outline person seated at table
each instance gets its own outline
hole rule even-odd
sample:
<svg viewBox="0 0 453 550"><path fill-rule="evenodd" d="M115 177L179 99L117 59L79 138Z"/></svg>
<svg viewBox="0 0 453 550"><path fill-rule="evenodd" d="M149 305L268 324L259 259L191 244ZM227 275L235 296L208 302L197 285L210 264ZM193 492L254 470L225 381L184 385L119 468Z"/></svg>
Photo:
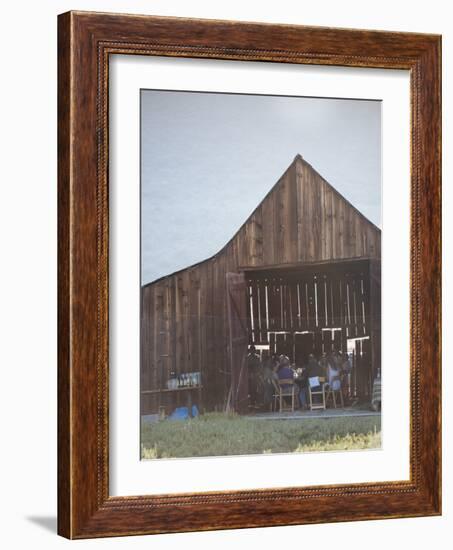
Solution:
<svg viewBox="0 0 453 550"><path fill-rule="evenodd" d="M350 374L352 370L352 362L350 357L348 353L347 352L343 352L341 357L342 359L342 363L341 368L342 372L346 374Z"/></svg>
<svg viewBox="0 0 453 550"><path fill-rule="evenodd" d="M279 363L277 371L277 376L279 380L283 380L294 379L294 372L291 366L290 360L286 355L281 355L279 359ZM289 384L284 384L280 387L285 390L291 387Z"/></svg>
<svg viewBox="0 0 453 550"><path fill-rule="evenodd" d="M349 399L350 391L350 384L352 368L352 362L347 352L342 353L342 360L343 360L341 369L340 380L343 393L343 398L346 403Z"/></svg>
<svg viewBox="0 0 453 550"><path fill-rule="evenodd" d="M325 369L323 367L316 359L314 355L315 354L309 354L309 356L307 366L307 374L309 378L316 377L325 377L326 375Z"/></svg>
<svg viewBox="0 0 453 550"><path fill-rule="evenodd" d="M274 366L275 366L275 356L269 356L269 352L265 350L262 355L262 365L263 387L263 405L265 410L271 410L274 391L273 379L275 378Z"/></svg>
<svg viewBox="0 0 453 550"><path fill-rule="evenodd" d="M328 356L326 352L323 352L319 361L319 364L322 370L322 374L319 375L325 377L327 376L327 375L330 357L330 355Z"/></svg>
<svg viewBox="0 0 453 550"><path fill-rule="evenodd" d="M284 393L294 387L294 382L291 384L281 384L280 381L287 380L294 380L295 372L291 366L290 359L284 355L279 356L279 362L276 373L277 379L281 389ZM291 398L291 395L283 395L287 398ZM297 391L295 393L297 396Z"/></svg>
<svg viewBox="0 0 453 550"><path fill-rule="evenodd" d="M258 378L260 373L261 367L261 361L260 356L257 352L255 347L252 343L249 348L249 352L247 356L248 385L249 401L249 406L255 407L257 403L257 394Z"/></svg>
<svg viewBox="0 0 453 550"><path fill-rule="evenodd" d="M299 404L300 408L304 409L308 408L307 392L308 384L308 377L306 368L300 368L296 370L297 376L295 379L295 383L297 384L298 388L298 394Z"/></svg>
<svg viewBox="0 0 453 550"><path fill-rule="evenodd" d="M334 371L338 371L338 374L340 377L342 372L343 358L341 350L334 349L332 353L328 359L328 362L331 367Z"/></svg>
<svg viewBox="0 0 453 550"><path fill-rule="evenodd" d="M311 390L318 391L321 387L321 383L320 378L326 378L326 370L322 363L317 361L314 354L310 354L307 366L307 373L308 383L311 389Z"/></svg>
<svg viewBox="0 0 453 550"><path fill-rule="evenodd" d="M336 391L341 389L341 385L340 376L341 372L339 368L334 364L329 364L327 374L328 382L329 386L332 390Z"/></svg>

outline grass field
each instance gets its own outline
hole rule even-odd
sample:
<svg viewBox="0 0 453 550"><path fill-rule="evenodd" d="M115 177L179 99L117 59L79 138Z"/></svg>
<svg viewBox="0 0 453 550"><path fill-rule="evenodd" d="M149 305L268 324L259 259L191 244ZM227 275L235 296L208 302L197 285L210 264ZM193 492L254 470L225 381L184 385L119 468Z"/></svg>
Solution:
<svg viewBox="0 0 453 550"><path fill-rule="evenodd" d="M234 415L227 415L216 413L209 413L190 420L179 421L165 420L152 424L145 424L142 429L142 458L147 459L164 458L281 453L370 449L379 448L381 444L380 431L380 416L320 418L306 418L294 420L260 420Z"/></svg>

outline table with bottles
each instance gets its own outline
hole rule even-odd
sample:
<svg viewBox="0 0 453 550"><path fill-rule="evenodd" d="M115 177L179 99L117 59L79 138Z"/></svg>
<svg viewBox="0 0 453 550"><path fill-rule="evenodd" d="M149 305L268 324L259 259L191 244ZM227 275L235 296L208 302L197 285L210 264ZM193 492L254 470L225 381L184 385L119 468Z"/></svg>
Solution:
<svg viewBox="0 0 453 550"><path fill-rule="evenodd" d="M191 372L189 373L181 373L176 375L172 373L170 378L168 379L166 388L151 390L146 390L141 392L143 395L158 394L159 398L159 402L158 407L160 412L162 408L162 397L167 396L174 397L171 401L172 403L171 408L175 407L175 401L179 404L179 397L184 396L190 417L192 416L193 394L196 391L198 395L198 401L196 404L200 413L202 410L202 395L201 372ZM166 414L171 412L169 409Z"/></svg>

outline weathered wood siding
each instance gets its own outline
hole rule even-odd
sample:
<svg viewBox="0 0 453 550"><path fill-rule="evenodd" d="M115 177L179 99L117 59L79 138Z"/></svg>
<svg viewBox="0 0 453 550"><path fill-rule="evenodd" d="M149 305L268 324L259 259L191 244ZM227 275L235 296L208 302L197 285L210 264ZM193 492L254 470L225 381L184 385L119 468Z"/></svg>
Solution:
<svg viewBox="0 0 453 550"><path fill-rule="evenodd" d="M221 403L228 390L228 337L226 291L226 272L237 272L246 267L367 257L380 259L381 236L379 229L370 222L298 155L276 184L226 246L213 257L198 264L142 287L142 341L141 372L142 390L164 387L169 373L201 371L203 386L210 389L204 392L204 406L209 409ZM156 408L156 397L145 396L142 400L142 412Z"/></svg>

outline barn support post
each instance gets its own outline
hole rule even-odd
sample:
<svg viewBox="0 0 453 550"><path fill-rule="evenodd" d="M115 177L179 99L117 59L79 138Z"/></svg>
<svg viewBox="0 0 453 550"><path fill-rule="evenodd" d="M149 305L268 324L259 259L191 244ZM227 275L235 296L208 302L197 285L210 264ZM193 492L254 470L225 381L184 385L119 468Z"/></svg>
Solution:
<svg viewBox="0 0 453 550"><path fill-rule="evenodd" d="M228 346L230 371L231 373L231 385L228 391L230 407L238 413L245 413L248 409L248 377L246 359L248 339L246 305L246 285L244 273L226 273L227 305L229 345Z"/></svg>

